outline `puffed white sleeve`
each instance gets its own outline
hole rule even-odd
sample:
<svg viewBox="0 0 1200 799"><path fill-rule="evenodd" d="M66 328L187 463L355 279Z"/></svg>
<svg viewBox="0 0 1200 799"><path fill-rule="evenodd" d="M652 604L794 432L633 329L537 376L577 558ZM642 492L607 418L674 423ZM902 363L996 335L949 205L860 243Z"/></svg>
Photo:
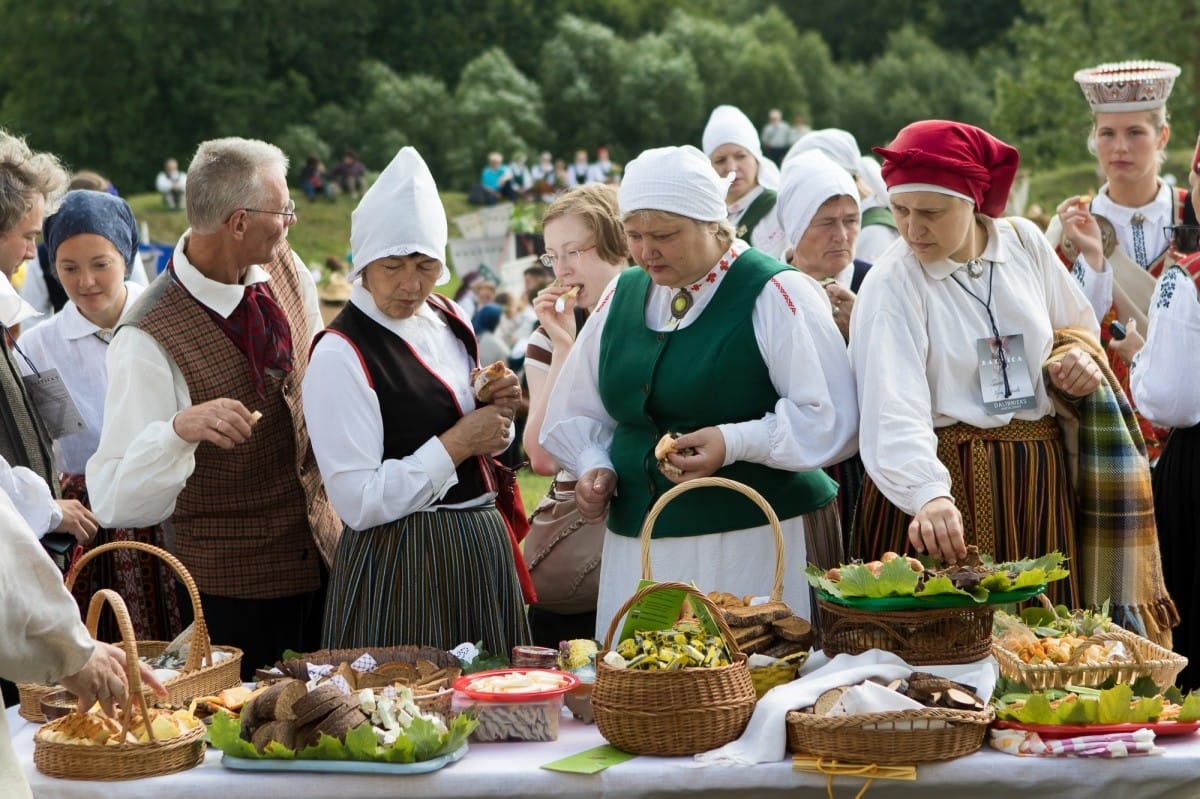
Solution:
<svg viewBox="0 0 1200 799"><path fill-rule="evenodd" d="M931 391L925 374L929 340L923 324L909 319L910 309L923 307L920 297L900 277L897 270L886 269L895 263L886 259L875 266L866 279L851 318L850 357L857 384L860 418L859 438L860 454L869 475L887 499L911 516L936 497L952 497L950 473L937 457L937 440L933 425Z"/></svg>
<svg viewBox="0 0 1200 799"><path fill-rule="evenodd" d="M1142 415L1161 426L1186 428L1200 423L1200 392L1195 391L1194 380L1200 365L1200 302L1195 284L1182 269L1171 267L1159 279L1151 305L1145 345L1132 361L1130 369L1130 382L1133 401Z"/></svg>
<svg viewBox="0 0 1200 799"><path fill-rule="evenodd" d="M439 439L434 435L411 454L399 459L384 459L384 429L379 404L356 348L340 334L326 333L315 345L302 385L304 416L315 456L331 503L344 523L354 530L364 530L399 519L434 504L458 483L455 465Z"/></svg>
<svg viewBox="0 0 1200 799"><path fill-rule="evenodd" d="M582 475L590 469L601 468L613 469L609 452L617 423L608 415L599 394L599 363L601 336L607 318L612 294L615 290L615 280L609 286L597 307L580 331L570 353L564 363L550 395L539 441L542 447L554 457L562 468L576 475Z"/></svg>
<svg viewBox="0 0 1200 799"><path fill-rule="evenodd" d="M857 449L858 409L855 385L845 344L833 320L829 300L815 280L797 271L781 272L766 284L755 303L752 319L757 343L779 398L772 410L759 419L719 426L726 443L726 465L738 461L748 461L783 470L810 471L844 460Z"/></svg>
<svg viewBox="0 0 1200 799"><path fill-rule="evenodd" d="M1111 266L1105 263L1105 275L1095 272L1079 259L1069 273L1062 268L1061 261L1040 229L1030 220L1016 219L1012 223L1020 227L1019 236L1026 252L1035 263L1036 268L1042 275L1051 324L1054 328L1079 327L1088 330L1099 340L1099 320L1106 315L1111 304L1112 276ZM1107 289L1097 295L1097 286L1104 284L1107 275ZM1086 280L1080 277L1081 271Z"/></svg>

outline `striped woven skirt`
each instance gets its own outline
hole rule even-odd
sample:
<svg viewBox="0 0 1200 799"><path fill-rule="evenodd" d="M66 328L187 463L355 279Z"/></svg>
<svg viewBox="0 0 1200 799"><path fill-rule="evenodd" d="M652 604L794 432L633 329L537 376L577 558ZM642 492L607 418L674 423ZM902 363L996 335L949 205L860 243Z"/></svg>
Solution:
<svg viewBox="0 0 1200 799"><path fill-rule="evenodd" d="M507 657L514 645L529 644L531 638L507 529L498 511L492 507L422 512L365 531L343 530L336 554L328 588L322 642L327 649L409 645L428 645L448 650L464 642L482 642L483 650Z"/></svg>
<svg viewBox="0 0 1200 799"><path fill-rule="evenodd" d="M950 472L952 496L962 516L966 543L976 545L981 554L990 554L997 562L1036 557L1058 550L1068 557L1067 569L1071 569L1076 554L1073 498L1059 428L1052 416L1034 422L1015 420L1003 428L983 429L960 423L937 429L938 457ZM863 487L853 535L856 556L870 561L887 551L912 552L907 532L912 517L889 503L868 474ZM1080 607L1076 575L1049 585L1046 594L1054 601Z"/></svg>

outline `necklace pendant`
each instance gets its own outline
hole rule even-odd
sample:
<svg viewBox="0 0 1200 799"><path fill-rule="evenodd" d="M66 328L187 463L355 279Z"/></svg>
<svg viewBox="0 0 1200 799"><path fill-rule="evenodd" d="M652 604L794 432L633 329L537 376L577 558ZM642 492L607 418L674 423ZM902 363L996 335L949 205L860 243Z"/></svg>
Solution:
<svg viewBox="0 0 1200 799"><path fill-rule="evenodd" d="M670 304L670 309L671 317L675 320L681 320L691 308L694 301L690 292L685 288L681 288L672 298Z"/></svg>

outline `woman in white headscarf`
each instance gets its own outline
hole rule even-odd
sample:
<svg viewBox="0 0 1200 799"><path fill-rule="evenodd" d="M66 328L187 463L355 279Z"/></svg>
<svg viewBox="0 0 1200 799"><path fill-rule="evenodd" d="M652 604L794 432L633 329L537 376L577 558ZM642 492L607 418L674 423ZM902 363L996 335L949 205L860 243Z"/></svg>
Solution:
<svg viewBox="0 0 1200 799"><path fill-rule="evenodd" d="M834 127L811 132L795 142L785 156L784 165L804 152L819 151L847 172L855 182L861 215L856 257L870 265L900 236L888 203L886 186L883 182L879 163L870 157L862 156L856 139L850 132Z"/></svg>
<svg viewBox="0 0 1200 799"><path fill-rule="evenodd" d="M628 164L618 197L630 254L640 268L626 270L607 291L578 337L551 394L540 443L566 469L579 476L575 499L585 520L607 519L597 610L597 632L604 632L620 604L635 592L640 572L639 531L652 504L673 485L713 474L746 483L765 495L782 521L788 570L806 563L805 526L811 523L836 527L835 484L818 469L854 451L857 414L848 358L820 287L808 277L736 239L726 218L725 184L699 150L689 146L647 150ZM651 556L655 579L680 579L738 595L767 593L772 587L776 553L761 511L742 496L717 488L701 488L666 506L655 526ZM785 580L784 599L800 616L809 613L808 589L801 579ZM676 449L663 468L656 463L655 444L667 432L678 433Z"/></svg>
<svg viewBox="0 0 1200 799"><path fill-rule="evenodd" d="M786 232L788 246L786 261L821 284L830 300L833 318L845 340L849 341L849 324L857 292L871 265L855 258L860 225L859 194L855 181L844 167L830 159L822 149L803 151L785 159L777 211ZM855 453L848 458L827 468L826 472L838 483L838 508L843 525L842 534L820 539L809 536L809 561L830 569L843 563L853 516L863 481L864 469L859 454ZM825 132L819 131L807 135L801 142Z"/></svg>
<svg viewBox="0 0 1200 799"><path fill-rule="evenodd" d="M785 244L782 227L773 213L779 185L779 171L775 163L763 155L759 135L753 124L743 112L734 106L722 105L713 110L703 132L702 146L718 175L727 179L726 203L728 220L733 227L737 238L744 240L775 258L782 256Z"/></svg>
<svg viewBox="0 0 1200 799"><path fill-rule="evenodd" d="M365 194L352 216L353 287L348 305L315 340L303 387L304 409L315 455L331 501L346 526L332 568L322 643L331 648L420 644L447 649L465 641L481 641L489 652L505 653L530 639L522 589L528 578L511 532L497 507L498 482L491 457L507 449L514 436L512 421L522 395L516 376L509 371L489 385L490 394L481 401L472 385L478 346L468 319L453 302L432 291L450 277L444 265L448 223L431 174L415 148L404 147Z"/></svg>

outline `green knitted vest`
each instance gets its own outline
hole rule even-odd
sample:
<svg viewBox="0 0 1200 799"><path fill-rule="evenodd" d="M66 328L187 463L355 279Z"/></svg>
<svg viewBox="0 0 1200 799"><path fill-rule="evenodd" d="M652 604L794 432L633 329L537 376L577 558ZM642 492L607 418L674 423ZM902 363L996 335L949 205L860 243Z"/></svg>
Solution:
<svg viewBox="0 0 1200 799"><path fill-rule="evenodd" d="M651 281L642 269L628 270L620 276L601 338L599 376L600 394L608 413L617 423L610 455L618 476L618 487L609 509L608 528L621 535L635 537L655 500L673 485L658 470L653 452L656 441L666 432L685 433L707 426L758 419L771 410L779 399L757 346L751 317L756 299L768 279L790 267L752 248L736 260L701 316L685 329L661 333L645 327L644 308ZM687 536L757 527L767 523L762 511L743 495L717 488L694 489L668 505L656 521L654 537ZM737 462L717 470L716 475L751 485L765 497L780 519L788 519L824 506L835 498L837 485L822 472L793 473L747 462Z"/></svg>

